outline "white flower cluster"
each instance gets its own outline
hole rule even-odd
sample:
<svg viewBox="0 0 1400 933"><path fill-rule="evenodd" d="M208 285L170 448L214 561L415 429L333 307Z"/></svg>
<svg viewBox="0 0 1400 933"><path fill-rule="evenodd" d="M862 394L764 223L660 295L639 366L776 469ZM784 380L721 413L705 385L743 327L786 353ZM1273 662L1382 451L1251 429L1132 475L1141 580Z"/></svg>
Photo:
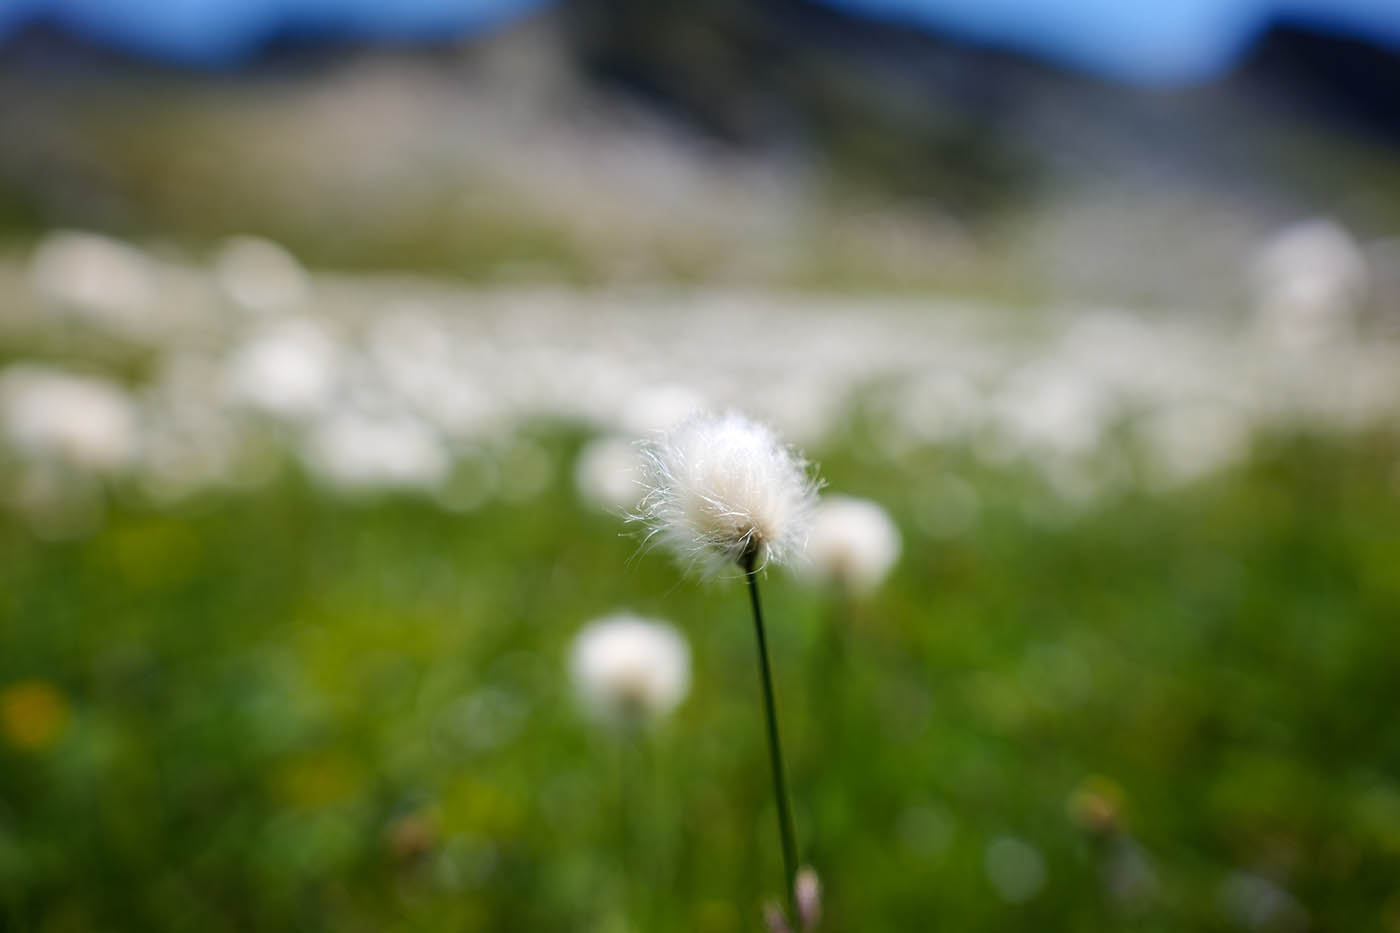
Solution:
<svg viewBox="0 0 1400 933"><path fill-rule="evenodd" d="M1040 337L1009 338L1006 314L932 301L824 300L716 291L680 296L651 292L596 294L526 285L475 291L401 279L312 275L279 245L245 237L230 239L201 266L95 234L59 230L42 238L27 259L0 255L0 337L9 349L70 346L87 364L72 371L19 358L4 367L0 416L0 484L12 492L29 480L61 500L65 485L84 484L100 499L103 476L122 475L163 502L217 488L250 488L273 478L284 458L299 462L318 483L355 495L384 489L423 495L459 511L494 500L521 501L547 487L558 466L522 447L519 426L538 420L579 425L601 440L584 448L573 475L584 498L611 511L641 512L683 557L711 567L729 564L752 547L763 560L782 560L800 553L808 483L799 459L746 419L700 421L653 447L649 468L631 446L640 434L669 429L701 407L755 401L757 417L806 445L822 441L859 402L874 456L896 462L926 447L958 446L989 465L1025 464L1069 501L1086 501L1138 480L1166 486L1193 481L1247 457L1256 428L1305 422L1361 428L1391 421L1400 408L1400 346L1363 315L1387 268L1336 226L1319 221L1284 230L1253 268L1260 314L1279 325L1244 328L1228 315L1153 316L1116 310L1046 311ZM976 519L947 520L945 494L959 479L947 476L912 495L909 522L945 534ZM726 454L741 468L715 469Z"/></svg>

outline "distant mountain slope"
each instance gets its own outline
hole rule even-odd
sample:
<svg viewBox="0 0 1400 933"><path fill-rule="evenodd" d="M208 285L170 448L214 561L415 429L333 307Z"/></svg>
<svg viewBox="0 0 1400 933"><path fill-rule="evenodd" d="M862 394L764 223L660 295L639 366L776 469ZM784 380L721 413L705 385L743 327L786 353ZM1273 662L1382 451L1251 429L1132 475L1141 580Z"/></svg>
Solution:
<svg viewBox="0 0 1400 933"><path fill-rule="evenodd" d="M87 227L201 248L230 233L253 232L277 238L314 265L445 272L470 278L529 277L569 281L705 281L829 288L907 288L1210 305L1233 300L1254 247L1283 223L1317 214L1334 216L1367 240L1400 232L1400 170L1390 97L1364 98L1355 87L1395 76L1394 57L1305 34L1277 31L1230 80L1182 91L1147 91L1106 84L1020 59L848 16L803 0L720 0L697 9L671 0L580 0L478 42L409 53L285 41L239 73L188 72L126 61L49 32L31 32L0 55L0 225L21 236L53 226Z"/></svg>

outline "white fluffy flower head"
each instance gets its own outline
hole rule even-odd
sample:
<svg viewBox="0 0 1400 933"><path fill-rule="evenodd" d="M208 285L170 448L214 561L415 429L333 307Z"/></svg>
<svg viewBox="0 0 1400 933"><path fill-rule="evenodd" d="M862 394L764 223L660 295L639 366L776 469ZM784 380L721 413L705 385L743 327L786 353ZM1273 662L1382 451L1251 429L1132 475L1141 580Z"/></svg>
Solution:
<svg viewBox="0 0 1400 933"><path fill-rule="evenodd" d="M756 566L785 560L803 550L809 513L815 502L817 486L801 456L780 442L772 430L738 413L696 416L645 447L645 494L636 517L648 526L648 540L660 541L688 565L715 570L752 558Z"/></svg>
<svg viewBox="0 0 1400 933"><path fill-rule="evenodd" d="M670 713L684 698L690 686L690 650L684 636L671 625L620 612L589 623L575 638L570 662L571 674L580 703L588 714L600 720L618 725L634 725Z"/></svg>
<svg viewBox="0 0 1400 933"><path fill-rule="evenodd" d="M884 508L872 501L842 496L826 497L815 509L808 540L806 568L820 578L833 580L855 592L868 592L880 584L891 570L901 551L901 538L894 523Z"/></svg>
<svg viewBox="0 0 1400 933"><path fill-rule="evenodd" d="M114 471L126 466L137 452L139 437L139 412L132 400L118 387L106 381L33 364L16 364L0 372L0 435L25 456L34 460L58 462L93 471Z"/></svg>

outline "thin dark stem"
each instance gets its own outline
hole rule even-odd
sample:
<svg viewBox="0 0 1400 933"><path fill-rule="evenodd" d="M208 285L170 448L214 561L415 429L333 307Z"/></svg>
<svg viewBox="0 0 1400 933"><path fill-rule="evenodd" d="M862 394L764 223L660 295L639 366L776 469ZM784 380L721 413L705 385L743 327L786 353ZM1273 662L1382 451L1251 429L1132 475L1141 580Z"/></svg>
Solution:
<svg viewBox="0 0 1400 933"><path fill-rule="evenodd" d="M756 554L749 552L742 560L751 601L757 639L760 672L765 704L768 741L785 871L784 892L790 916L795 918L794 883L797 871L797 846L780 743L776 702L773 687L771 670L757 581Z"/></svg>
<svg viewBox="0 0 1400 933"><path fill-rule="evenodd" d="M653 880L657 869L651 837L651 780L649 746L651 736L647 735L642 723L636 722L618 737L619 827L623 874L623 908L629 925L639 929L658 929L654 923L647 922L651 917L654 885Z"/></svg>

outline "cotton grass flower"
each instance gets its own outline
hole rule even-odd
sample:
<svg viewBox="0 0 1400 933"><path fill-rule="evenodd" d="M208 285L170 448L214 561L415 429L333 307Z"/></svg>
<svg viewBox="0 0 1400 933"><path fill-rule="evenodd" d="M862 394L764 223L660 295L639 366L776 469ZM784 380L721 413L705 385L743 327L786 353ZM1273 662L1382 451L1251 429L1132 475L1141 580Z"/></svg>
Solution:
<svg viewBox="0 0 1400 933"><path fill-rule="evenodd" d="M749 593L755 630L766 727L784 868L784 886L789 916L798 916L794 888L798 868L797 845L781 749L777 708L758 583L759 571L769 562L781 562L801 551L817 487L802 457L780 442L772 430L737 413L695 416L645 448L645 484L648 490L636 516L649 526L648 540L660 540L687 565L719 569L736 563L743 570Z"/></svg>
<svg viewBox="0 0 1400 933"><path fill-rule="evenodd" d="M0 431L9 444L27 460L57 464L99 473L116 471L128 465L137 451L139 413L131 399L118 386L106 381L33 364L17 364L0 372Z"/></svg>
<svg viewBox="0 0 1400 933"><path fill-rule="evenodd" d="M807 545L807 561L802 566L809 576L834 582L853 593L866 593L876 588L890 572L901 552L901 539L897 528L885 509L873 501L843 496L832 496L822 500L814 510Z"/></svg>
<svg viewBox="0 0 1400 933"><path fill-rule="evenodd" d="M1249 270L1253 288L1256 317L1266 337L1289 348L1306 350L1350 335L1370 289L1370 273L1364 251L1348 231L1330 219L1316 218L1291 224L1277 233L1259 250Z"/></svg>
<svg viewBox="0 0 1400 933"><path fill-rule="evenodd" d="M216 284L235 306L252 314L267 315L290 313L303 307L311 294L310 277L290 252L275 242L252 236L235 236L225 240L214 259L212 276Z"/></svg>
<svg viewBox="0 0 1400 933"><path fill-rule="evenodd" d="M304 437L301 452L303 462L316 477L342 492L401 491L435 491L447 480L452 466L451 456L438 434L423 420L408 414L372 415L347 408L319 420Z"/></svg>
<svg viewBox="0 0 1400 933"><path fill-rule="evenodd" d="M157 289L152 263L144 253L132 246L99 234L77 231L60 230L49 233L39 243L31 259L30 276L33 289L46 303L98 328L130 336L150 333Z"/></svg>
<svg viewBox="0 0 1400 933"><path fill-rule="evenodd" d="M578 698L585 711L595 719L613 725L631 726L655 720L671 712L686 697L690 684L690 649L683 635L668 623L619 612L591 622L575 637L570 660L570 671Z"/></svg>
<svg viewBox="0 0 1400 933"><path fill-rule="evenodd" d="M779 441L771 429L739 413L695 416L644 448L644 494L637 517L649 528L648 539L658 541L674 553L684 564L713 571L739 563L747 569L785 561L802 550L817 487L802 457Z"/></svg>
<svg viewBox="0 0 1400 933"><path fill-rule="evenodd" d="M305 420L327 409L335 396L341 367L340 348L320 324L311 318L287 318L263 329L248 342L234 351L227 362L223 386L230 401L272 417L293 421Z"/></svg>

